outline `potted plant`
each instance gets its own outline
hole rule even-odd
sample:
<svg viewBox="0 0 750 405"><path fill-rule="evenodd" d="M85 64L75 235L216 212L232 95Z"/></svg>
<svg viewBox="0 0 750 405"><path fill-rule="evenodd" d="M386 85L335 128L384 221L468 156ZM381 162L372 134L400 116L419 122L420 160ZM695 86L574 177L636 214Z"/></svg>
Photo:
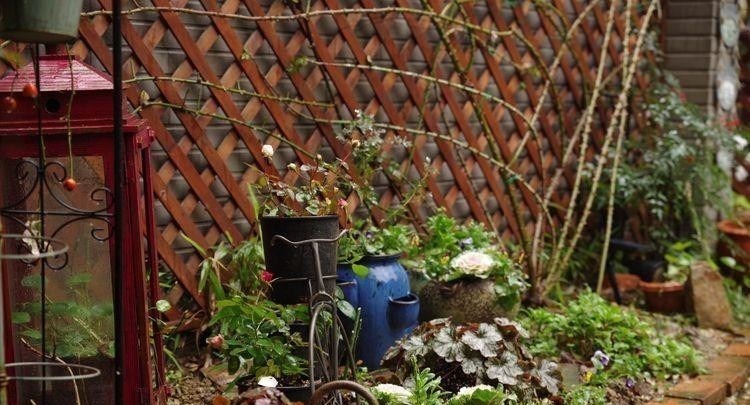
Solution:
<svg viewBox="0 0 750 405"><path fill-rule="evenodd" d="M685 290L685 283L688 277L691 267L698 259L700 254L695 242L689 240L676 242L669 246L664 256L665 270L657 273L653 282L641 281L638 287L643 291L647 309L652 312L665 313L681 313L687 310Z"/></svg>
<svg viewBox="0 0 750 405"><path fill-rule="evenodd" d="M401 341L389 350L383 362L401 381L405 380L419 370L429 368L435 375L439 389L455 393L460 392L462 387L471 387L480 382L501 388L504 392L517 394L518 403L537 403L537 400L557 394L559 382L556 362L533 359L523 342L530 336L520 325L505 318L497 318L488 323L477 323L459 324L447 319L438 319L423 323L408 338Z"/></svg>
<svg viewBox="0 0 750 405"><path fill-rule="evenodd" d="M231 385L239 385L243 390L259 385L275 387L292 400L306 401L311 394L307 378L308 361L303 357L307 346L302 325L309 321L309 311L306 305L285 306L272 302L260 296L249 296L236 292L234 296L219 302L218 310L209 323L214 329L215 335L206 340L209 344L226 363L227 370L234 378Z"/></svg>
<svg viewBox="0 0 750 405"><path fill-rule="evenodd" d="M408 262L412 271L422 274L428 280L419 293L421 300L421 320L428 320L436 318L451 317L456 323L490 321L498 316L514 316L517 311L527 287L525 276L520 267L510 256L492 244L493 234L484 229L482 225L472 222L462 225L442 211L428 219L426 226L426 233L419 247L412 254Z"/></svg>
<svg viewBox="0 0 750 405"><path fill-rule="evenodd" d="M315 255L312 244L294 246L276 237L281 237L293 242L315 239L335 239L339 232L339 213L346 205L339 184L349 176L344 169L347 165L341 160L326 162L317 154L313 163L298 165L291 162L287 167L288 173L298 179L295 184L288 184L278 177L263 173L251 191L251 196L260 212L260 224L266 267L274 276L270 298L279 303L290 304L308 302L310 295L308 279L314 279L316 270ZM336 275L337 243L318 243L318 256L327 291L333 293ZM271 145L264 145L264 153L269 159L274 154Z"/></svg>
<svg viewBox="0 0 750 405"><path fill-rule="evenodd" d="M0 5L0 38L26 43L43 43L48 44L66 42L76 39L83 0L68 0L63 3L45 0L26 0L22 1L8 0L1 0Z"/></svg>
<svg viewBox="0 0 750 405"><path fill-rule="evenodd" d="M415 243L416 234L411 226L397 224L379 227L362 225L359 221L356 227L364 230L352 229L342 241L339 261L338 278L340 283L354 286L347 298L351 304L360 307L362 323L357 348L357 355L369 369L378 368L382 356L389 347L417 326L419 311L419 298L410 291L409 279L406 271L399 261L403 253Z"/></svg>

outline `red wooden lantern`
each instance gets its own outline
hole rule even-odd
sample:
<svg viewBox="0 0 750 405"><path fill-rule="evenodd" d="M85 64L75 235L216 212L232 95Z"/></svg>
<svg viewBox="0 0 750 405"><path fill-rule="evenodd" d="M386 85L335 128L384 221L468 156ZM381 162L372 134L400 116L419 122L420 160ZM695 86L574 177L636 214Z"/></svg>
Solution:
<svg viewBox="0 0 750 405"><path fill-rule="evenodd" d="M7 291L4 304L5 324L4 348L8 362L62 362L92 367L101 371L101 375L93 379L44 381L11 380L9 388L10 403L74 404L77 396L81 403L100 404L114 403L135 404L153 403L163 387L163 370L156 366L157 376L153 378L152 347L146 269L148 263L152 274L157 274L153 247L153 201L147 176L150 171L148 152L153 133L142 122L127 114L123 121L125 183L121 188L122 223L114 224L114 189L113 84L109 77L66 55L46 55L39 58L40 90L35 95L35 70L32 64L0 79L0 218L3 232L57 238L69 246L67 254L31 262L3 261L3 280ZM16 366L7 368L10 376L71 376L79 371L62 367ZM123 232L123 271L119 275L114 272L114 236L116 226ZM123 292L119 306L114 300L113 286L119 281ZM29 239L28 249L45 249ZM118 377L121 391L115 400ZM156 289L152 282L150 297L154 297ZM155 345L157 354L161 352L161 345ZM113 350L116 341L120 350Z"/></svg>

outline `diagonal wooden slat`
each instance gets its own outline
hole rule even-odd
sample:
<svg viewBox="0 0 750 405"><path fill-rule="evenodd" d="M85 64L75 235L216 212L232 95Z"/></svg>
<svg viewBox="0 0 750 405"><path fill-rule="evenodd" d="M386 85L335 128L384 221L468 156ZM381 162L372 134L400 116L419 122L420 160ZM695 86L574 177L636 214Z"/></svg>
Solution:
<svg viewBox="0 0 750 405"><path fill-rule="evenodd" d="M332 120L349 120L356 108L396 126L448 134L483 152L494 142L506 162L515 152L526 129L523 119L497 103L477 99L442 82L437 85L419 77L365 68L383 67L429 75L495 95L514 106L523 105L527 118L539 104L540 82L527 68L535 63L529 48L508 36L496 41L480 33L475 37L493 47L470 45L463 34L449 34L450 55L436 35L433 18L394 10L380 13L355 13L299 18L293 20L238 23L217 14L202 17L166 10L170 7L185 7L230 15L281 16L305 11L299 4L278 0L154 0L150 3L165 10L139 15L138 21L123 20L124 36L131 51L123 69L126 80L137 74L174 79L131 83L125 94L134 109L140 106L140 90L149 90L151 99L179 106L191 105L203 115L195 115L180 108L170 112L156 105L138 110L156 131L160 164L150 173L163 215L159 220L158 249L165 265L174 273L178 283L165 294L174 304L187 293L199 307L206 303L196 286L196 270L202 258L185 247L181 233L207 248L227 234L237 241L244 237L255 214L244 190L262 172L280 175L273 163L259 154L262 142L280 146L282 141L238 122L260 122L284 140L302 147L274 164L310 161L307 154L324 153L348 160L351 151L337 139ZM570 24L562 16L540 12L532 2L520 2L513 7L497 1L484 2L461 2L457 19L495 30L516 29L535 49L553 54L568 46L555 74L562 82L556 88L562 111L545 104L538 125L541 138L529 141L514 168L537 193L542 193L557 165L586 101L603 35L607 1L593 8L590 18L584 19L577 34L565 45L555 24ZM400 135L414 140L416 153L398 163L403 171L418 175L437 169L441 174L429 178L427 188L434 204L498 227L505 237L518 237L532 222L516 223L506 185L501 182L498 170L485 159L451 143L389 129L386 136ZM81 41L72 47L77 55L93 54L111 72L111 56L105 40L110 21L107 14L81 20ZM374 1L311 0L308 10L316 12L346 8L373 8L383 6ZM521 192L522 221L531 221L540 211L529 191ZM553 0L555 7L580 14L587 3L581 0ZM388 206L404 191L389 183L380 194L381 205ZM334 108L281 102L276 96L331 103ZM237 97L220 89L249 87L261 97ZM483 66L459 73L452 64L451 55L464 64L471 60ZM607 46L612 70L620 63L618 45ZM607 122L611 107L605 103L598 107L598 125ZM615 24L615 43L622 43L625 25L621 17ZM478 108L491 118L486 132L477 122ZM237 157L249 155L254 168L236 168ZM426 0L433 10L445 10L446 0ZM315 63L296 68L300 55L313 56ZM394 5L407 8L421 7L417 1L397 0ZM565 207L568 194L561 188L554 203ZM196 78L215 87L177 82ZM223 115L238 121L231 124L205 114ZM417 220L424 212L424 206L410 206ZM640 75L637 83L641 91L647 87L647 77ZM111 0L97 0L103 10L111 10ZM208 97L189 98L196 87ZM295 173L284 172L284 181L295 182ZM181 52L183 59L166 57L167 52ZM352 212L360 202L349 196ZM602 138L600 127L592 133L595 140ZM345 67L341 62L366 66L362 68ZM0 62L0 73L9 68ZM636 116L635 125L644 125Z"/></svg>

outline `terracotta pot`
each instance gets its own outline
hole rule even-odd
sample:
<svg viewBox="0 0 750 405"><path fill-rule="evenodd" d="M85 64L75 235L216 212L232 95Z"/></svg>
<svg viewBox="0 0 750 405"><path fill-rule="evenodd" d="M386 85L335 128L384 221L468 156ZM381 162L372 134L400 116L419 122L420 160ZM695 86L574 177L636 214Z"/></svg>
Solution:
<svg viewBox="0 0 750 405"><path fill-rule="evenodd" d="M499 304L494 289L494 280L486 280L462 280L449 283L434 281L430 281L420 290L421 309L420 320L425 321L433 319L450 317L455 324L474 322L491 322L497 317L513 318L517 314L521 301L508 310Z"/></svg>
<svg viewBox="0 0 750 405"><path fill-rule="evenodd" d="M718 230L730 240L732 241L735 246L720 246L720 254L732 256L739 262L746 264L750 264L750 231L748 228L750 224L740 223L734 220L722 220L717 225Z"/></svg>
<svg viewBox="0 0 750 405"><path fill-rule="evenodd" d="M678 313L685 313L687 307L684 283L674 282L646 282L640 281L639 286L644 293L647 309L652 312L667 314Z"/></svg>
<svg viewBox="0 0 750 405"><path fill-rule="evenodd" d="M641 281L640 277L636 275L632 274L622 273L616 273L615 278L620 292L624 293L637 290ZM611 288L608 278L605 277L603 285L604 288Z"/></svg>

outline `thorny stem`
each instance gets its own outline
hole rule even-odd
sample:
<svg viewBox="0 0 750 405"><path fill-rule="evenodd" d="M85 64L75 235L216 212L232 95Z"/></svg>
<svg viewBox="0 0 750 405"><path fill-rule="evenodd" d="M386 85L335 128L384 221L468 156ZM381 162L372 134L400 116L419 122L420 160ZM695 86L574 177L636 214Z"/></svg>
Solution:
<svg viewBox="0 0 750 405"><path fill-rule="evenodd" d="M618 2L614 0L610 5L609 15L600 54L597 72L592 96L581 121L583 131L580 146L575 178L573 187L571 191L570 202L567 208L565 219L562 225L562 229L558 237L557 243L553 250L551 259L548 265L551 274L558 271L557 267L561 252L564 248L569 229L571 228L574 220L573 216L576 206L577 199L580 189L584 171L591 127L593 120L593 113L598 99L606 61L609 44L614 25L614 17ZM566 248L571 249L570 245Z"/></svg>
<svg viewBox="0 0 750 405"><path fill-rule="evenodd" d="M610 179L610 186L607 201L607 212L604 241L600 259L596 290L597 294L600 294L603 285L604 275L606 269L609 251L609 244L611 239L614 208L614 199L617 183L617 172L620 161L628 114L622 113L620 117L620 126L617 133L617 142L615 150ZM625 16L626 25L625 30L626 36L623 42L623 77L629 75L628 65L630 32L632 23L631 18L632 0L627 0ZM633 55L633 60L637 59L637 55ZM593 194L597 190L592 190Z"/></svg>
<svg viewBox="0 0 750 405"><path fill-rule="evenodd" d="M311 101L290 97L277 96L249 91L237 88L225 86L201 79L202 78L192 79L187 79L170 76L140 76L122 81L126 84L148 81L164 81L200 85L214 88L231 93L246 96L277 101L283 103L307 105L326 108L334 107L334 104L325 102Z"/></svg>
<svg viewBox="0 0 750 405"><path fill-rule="evenodd" d="M359 14L359 15L396 13L407 14L412 14L434 18L450 23L456 24L471 30L495 36L517 35L512 30L504 31L493 30L450 17L431 11L405 7L387 7L354 9L350 8L307 11L303 13L271 16L258 16L223 13L223 12L200 10L181 7L166 7L144 6L122 11L122 15L127 15L146 12L170 12L231 19L256 22L265 21L293 21L302 19L307 20L317 17ZM111 10L100 10L81 13L81 17L94 17L100 15L112 15Z"/></svg>
<svg viewBox="0 0 750 405"><path fill-rule="evenodd" d="M652 0L642 22L637 41L633 53L633 57L623 87L612 117L616 117L620 114L627 115L627 110L624 108L627 103L627 97L634 78L641 46L642 46L645 39L650 20L657 7L658 0ZM587 218L591 211L596 190L592 190L589 195L575 234L570 243L570 247L565 256L561 264L561 269L566 266L583 231ZM617 126L617 121L613 120L607 129L605 145L608 146L607 142L611 142L615 130ZM600 159L592 183L597 184L600 178L605 159ZM603 145L602 155L606 156L605 148Z"/></svg>

